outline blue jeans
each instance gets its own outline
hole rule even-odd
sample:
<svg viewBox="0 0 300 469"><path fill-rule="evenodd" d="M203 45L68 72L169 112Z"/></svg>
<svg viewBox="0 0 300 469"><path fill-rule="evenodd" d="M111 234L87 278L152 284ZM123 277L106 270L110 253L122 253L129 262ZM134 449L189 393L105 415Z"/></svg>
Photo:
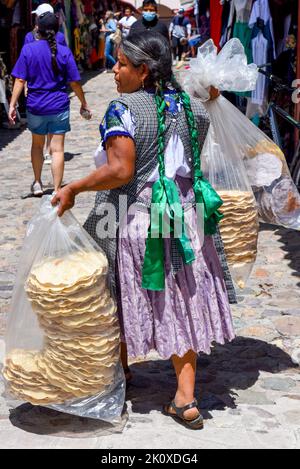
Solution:
<svg viewBox="0 0 300 469"><path fill-rule="evenodd" d="M106 38L105 47L105 54L106 64L106 68L113 68L116 63L116 61L112 55L113 51L113 44L111 40L109 34Z"/></svg>
<svg viewBox="0 0 300 469"><path fill-rule="evenodd" d="M56 114L46 115L37 115L30 113L27 109L27 123L29 130L33 133L38 135L57 134L65 134L71 130L70 125L70 111L68 108L67 110L60 112Z"/></svg>

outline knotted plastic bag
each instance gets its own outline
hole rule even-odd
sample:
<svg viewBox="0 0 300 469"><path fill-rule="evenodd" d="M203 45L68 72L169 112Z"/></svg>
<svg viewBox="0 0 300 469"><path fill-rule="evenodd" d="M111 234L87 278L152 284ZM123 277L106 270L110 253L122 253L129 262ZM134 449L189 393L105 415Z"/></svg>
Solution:
<svg viewBox="0 0 300 469"><path fill-rule="evenodd" d="M42 200L39 211L28 224L12 299L5 340L6 350L3 372L8 398L16 402L27 401L34 405L43 405L66 413L113 422L117 422L123 409L125 394L125 380L119 357L120 332L115 302L110 296L106 283L108 264L105 254L79 224L69 210L59 219L56 208L52 207L50 197L46 196Z"/></svg>
<svg viewBox="0 0 300 469"><path fill-rule="evenodd" d="M191 94L204 100L209 100L209 87L213 86L221 91L234 91L239 92L251 90L255 88L258 75L258 70L255 64L247 65L247 58L242 44L239 39L235 38L228 41L219 53L212 39L205 42L198 50L197 57L190 60L190 67L185 78L185 86Z"/></svg>

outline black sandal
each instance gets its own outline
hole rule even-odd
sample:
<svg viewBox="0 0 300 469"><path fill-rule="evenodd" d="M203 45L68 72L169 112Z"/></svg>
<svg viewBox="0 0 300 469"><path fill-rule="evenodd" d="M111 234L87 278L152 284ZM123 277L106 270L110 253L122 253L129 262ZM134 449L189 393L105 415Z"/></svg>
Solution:
<svg viewBox="0 0 300 469"><path fill-rule="evenodd" d="M132 375L131 371L129 367L125 367L127 368L123 368L124 374L125 374L126 384L128 385L129 383L132 379Z"/></svg>
<svg viewBox="0 0 300 469"><path fill-rule="evenodd" d="M196 398L193 402L182 407L177 407L173 400L170 404L164 406L162 413L167 416L169 416L182 423L187 427L193 429L203 429L203 416L201 415ZM183 415L186 410L192 409L196 407L200 414L194 419L190 420L191 419L186 419ZM167 410L171 407L176 413L176 414L170 412Z"/></svg>

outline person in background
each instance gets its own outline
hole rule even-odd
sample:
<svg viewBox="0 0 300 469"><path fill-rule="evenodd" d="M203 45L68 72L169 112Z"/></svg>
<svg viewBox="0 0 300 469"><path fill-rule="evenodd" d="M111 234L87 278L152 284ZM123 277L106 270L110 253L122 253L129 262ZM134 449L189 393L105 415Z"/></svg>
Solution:
<svg viewBox="0 0 300 469"><path fill-rule="evenodd" d="M37 20L39 16L48 12L50 13L54 13L54 9L51 5L47 3L42 3L44 4L39 5L37 9L32 11L31 13L36 15L35 20L35 25L34 29L26 34L24 42L24 45L35 41L40 39L38 35L38 31ZM44 160L45 164L51 164L51 156L50 145L51 141L50 136L47 136L46 145L46 151L44 156ZM58 31L56 35L56 39L57 43L64 45L62 46L67 46L64 34ZM25 95L27 95L27 89L25 89Z"/></svg>
<svg viewBox="0 0 300 469"><path fill-rule="evenodd" d="M169 42L169 35L167 26L163 22L159 20L158 13L158 6L155 0L144 0L142 8L142 18L136 21L131 27L131 33L141 34L149 29L152 32L156 32L162 34Z"/></svg>
<svg viewBox="0 0 300 469"><path fill-rule="evenodd" d="M17 102L26 82L28 83L27 111L28 128L32 133L31 159L34 173L34 181L31 187L32 195L43 195L43 189L41 178L43 163L43 151L46 135L51 134L51 142L50 146L52 157L51 167L54 184L54 191L58 191L61 186L64 170L64 145L65 135L70 129L70 100L67 93L68 82L81 103L80 114L86 118L87 113L91 117L80 82L80 76L71 50L67 47L57 43L56 36L58 29L58 20L53 13L48 12L38 17L38 32L40 40L24 45L19 58L12 72L15 80L9 111L10 123L15 124Z"/></svg>
<svg viewBox="0 0 300 469"><path fill-rule="evenodd" d="M37 20L39 16L48 12L50 13L54 13L54 9L51 5L47 3L42 3L44 4L39 5L37 9L31 12L31 13L36 15L35 24L35 25L34 29L26 34L24 41L24 45L35 41L39 39L39 37L37 33L38 28L37 25ZM64 45L62 46L67 46L64 34L58 31L56 35L56 39L57 43Z"/></svg>
<svg viewBox="0 0 300 469"><path fill-rule="evenodd" d="M132 12L130 8L129 7L125 9L125 16L119 21L119 25L121 26L122 31L122 35L124 38L128 36L130 32L132 25L137 21L135 17L132 14Z"/></svg>
<svg viewBox="0 0 300 469"><path fill-rule="evenodd" d="M102 32L105 32L105 62L106 72L111 72L116 62L115 58L113 56L114 45L111 39L111 35L116 32L117 28L117 22L114 18L114 11L107 11L105 17L104 23L102 27Z"/></svg>
<svg viewBox="0 0 300 469"><path fill-rule="evenodd" d="M117 24L120 20L122 16L122 12L120 11L116 11L118 12L114 12L114 18L117 22Z"/></svg>
<svg viewBox="0 0 300 469"><path fill-rule="evenodd" d="M191 29L192 31L191 24L189 18L185 17L185 12L184 8L180 8L177 15L174 18L170 25L169 30L173 53L173 65L176 65L177 54L179 63L182 58L183 53L186 52L186 45L191 37Z"/></svg>

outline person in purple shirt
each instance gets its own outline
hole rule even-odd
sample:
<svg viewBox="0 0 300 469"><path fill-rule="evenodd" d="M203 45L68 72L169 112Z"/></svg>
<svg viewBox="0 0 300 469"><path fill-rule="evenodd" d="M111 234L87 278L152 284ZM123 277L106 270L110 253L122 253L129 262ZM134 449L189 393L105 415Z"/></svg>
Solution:
<svg viewBox="0 0 300 469"><path fill-rule="evenodd" d="M39 40L39 36L37 34L37 28L34 28L34 30L29 32L25 35L24 44L25 45L29 43L31 43L37 40ZM58 31L56 35L56 39L57 43L63 45L63 46L67 46L67 45L64 34L59 31Z"/></svg>
<svg viewBox="0 0 300 469"><path fill-rule="evenodd" d="M51 5L47 3L43 3L37 7L37 9L30 12L35 15L35 25L34 29L26 34L24 41L24 45L35 41L40 39L38 33L37 18L42 15L48 12L54 13L54 9ZM51 152L50 147L51 139L48 134L46 141L46 152L44 156L44 164L51 164ZM63 35L59 30L56 35L56 42L62 45L67 46L64 34ZM27 88L25 84L25 95L27 95Z"/></svg>
<svg viewBox="0 0 300 469"><path fill-rule="evenodd" d="M48 12L38 17L38 31L40 40L24 45L19 58L11 74L16 78L10 105L9 114L10 122L14 123L16 119L16 113L17 101L27 81L28 93L26 106L28 127L32 134L32 142L31 157L35 180L31 187L32 193L37 196L43 193L41 177L43 162L43 149L46 135L51 134L52 173L54 182L54 190L57 191L60 187L62 182L64 169L64 147L65 133L70 131L70 102L67 91L68 82L81 103L80 114L88 119L92 116L86 102L83 90L79 82L80 76L74 58L70 49L56 42L56 35L58 28L58 21L55 15Z"/></svg>
<svg viewBox="0 0 300 469"><path fill-rule="evenodd" d="M38 8L30 13L35 16L35 25L33 30L26 34L23 45L27 44L31 42L38 41L40 38L38 32L37 20L39 16L49 12L50 13L54 13L53 7L47 3L43 3L37 7ZM51 139L49 135L47 135L46 146L46 152L44 156L44 164L51 164L51 152L50 147ZM59 31L55 35L56 42L64 46L67 46L66 40L64 35ZM27 96L27 87L25 84L25 96Z"/></svg>
<svg viewBox="0 0 300 469"><path fill-rule="evenodd" d="M42 3L44 4L39 5L35 11L34 9L31 13L36 15L35 24L33 31L27 33L25 37L24 44L24 45L35 41L40 39L37 30L37 21L38 17L46 13L54 13L54 9L51 5L47 3ZM56 42L62 45L67 46L67 45L64 34L58 31L56 35Z"/></svg>

